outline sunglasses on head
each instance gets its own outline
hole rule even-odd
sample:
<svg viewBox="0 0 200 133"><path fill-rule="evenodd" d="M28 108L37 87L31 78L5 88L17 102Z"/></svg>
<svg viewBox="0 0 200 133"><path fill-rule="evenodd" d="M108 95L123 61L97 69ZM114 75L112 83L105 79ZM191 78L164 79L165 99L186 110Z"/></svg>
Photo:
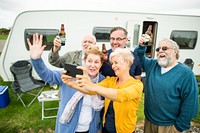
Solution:
<svg viewBox="0 0 200 133"><path fill-rule="evenodd" d="M165 51L169 49L173 49L165 46L164 47L160 47L156 48L156 52L159 52L161 48L163 52L164 51Z"/></svg>

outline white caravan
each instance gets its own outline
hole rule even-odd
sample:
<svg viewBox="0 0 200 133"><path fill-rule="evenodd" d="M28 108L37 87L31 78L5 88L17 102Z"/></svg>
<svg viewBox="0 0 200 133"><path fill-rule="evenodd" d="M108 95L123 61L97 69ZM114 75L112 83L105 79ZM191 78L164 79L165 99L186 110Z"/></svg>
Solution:
<svg viewBox="0 0 200 133"><path fill-rule="evenodd" d="M30 11L24 12L18 15L14 23L1 55L0 60L0 74L4 81L12 81L13 79L12 75L10 71L10 66L15 62L19 60L30 60L29 50L26 42L26 38L31 36L33 33L38 32L46 36L45 39L45 43L47 47L43 53L42 57L45 61L46 65L52 69L59 69L54 67L48 63L48 55L50 50L53 45L52 41L54 36L58 34L61 24L65 24L65 31L67 35L66 45L62 47L59 53L62 55L68 51L77 50L81 50L81 40L84 34L94 34L97 39L97 44L101 47L102 43L106 44L107 49L110 48L109 41L109 36L110 28L116 26L120 26L126 28L128 32L128 36L129 40L127 47L133 50L138 43L141 34L144 34L150 24L152 27L152 44L148 46L147 54L150 58L154 58L156 53L155 54L156 45L161 39L166 38L170 38L174 40L179 44L180 48L180 57L179 62L184 62L186 58L191 58L194 62L193 72L196 74L200 74L200 68L198 65L200 62L200 39L199 35L200 31L200 16L182 15L158 14L138 13L130 12L98 11L88 11L66 10L44 10L40 11Z"/></svg>

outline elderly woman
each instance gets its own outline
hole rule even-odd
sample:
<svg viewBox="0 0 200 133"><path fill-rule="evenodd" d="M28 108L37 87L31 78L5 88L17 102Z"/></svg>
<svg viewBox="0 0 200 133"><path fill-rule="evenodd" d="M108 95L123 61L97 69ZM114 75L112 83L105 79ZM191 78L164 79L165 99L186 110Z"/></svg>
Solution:
<svg viewBox="0 0 200 133"><path fill-rule="evenodd" d="M88 95L80 92L68 86L62 82L61 77L61 71L53 70L48 69L45 65L41 57L43 51L46 45L42 46L42 36L39 38L37 33L33 35L33 44L30 43L30 40L27 40L29 45L30 51L31 61L36 71L41 78L43 80L48 83L52 84L56 84L60 86L60 103L58 112L57 116L55 132L58 133L96 133L100 130L101 126L101 120L100 116L101 112L101 108L104 106L103 102L98 95ZM97 46L91 45L87 51L86 49L85 56L85 66L89 76L93 82L93 83L97 83L104 79L103 75L99 74L99 70L102 65L103 55L100 51Z"/></svg>
<svg viewBox="0 0 200 133"><path fill-rule="evenodd" d="M135 79L129 74L129 70L134 58L132 54L128 49L123 49L119 48L112 52L109 59L112 64L112 69L114 70L115 74L118 77L111 77L107 76L104 80L97 84L92 83L89 77L88 76L87 71L84 67L80 67L78 68L83 69L84 73L83 75L76 75L77 79L73 84L68 82L73 82L69 79L64 80L65 76L63 78L62 76L63 80L66 84L70 84L73 88L74 87L78 90L89 93L99 94L105 97L104 113L103 120L103 133L133 133L135 130L137 118L136 114L141 97L143 88L143 85L141 81Z"/></svg>

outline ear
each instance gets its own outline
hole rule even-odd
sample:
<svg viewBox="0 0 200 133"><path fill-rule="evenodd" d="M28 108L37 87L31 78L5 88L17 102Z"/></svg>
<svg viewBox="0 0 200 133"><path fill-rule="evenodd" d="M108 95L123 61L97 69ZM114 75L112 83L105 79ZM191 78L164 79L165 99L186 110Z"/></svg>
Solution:
<svg viewBox="0 0 200 133"><path fill-rule="evenodd" d="M173 50L174 52L175 58L177 55L177 50Z"/></svg>

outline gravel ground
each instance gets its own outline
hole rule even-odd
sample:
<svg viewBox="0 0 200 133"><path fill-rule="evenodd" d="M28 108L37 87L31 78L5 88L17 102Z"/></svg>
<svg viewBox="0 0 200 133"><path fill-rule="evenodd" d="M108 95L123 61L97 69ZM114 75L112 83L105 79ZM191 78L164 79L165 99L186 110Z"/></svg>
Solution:
<svg viewBox="0 0 200 133"><path fill-rule="evenodd" d="M196 123L191 122L193 123L191 123L191 128L187 131L182 132L184 133L200 133L200 124ZM141 122L137 124L135 133L144 133L143 127L144 123L144 121L141 121Z"/></svg>

